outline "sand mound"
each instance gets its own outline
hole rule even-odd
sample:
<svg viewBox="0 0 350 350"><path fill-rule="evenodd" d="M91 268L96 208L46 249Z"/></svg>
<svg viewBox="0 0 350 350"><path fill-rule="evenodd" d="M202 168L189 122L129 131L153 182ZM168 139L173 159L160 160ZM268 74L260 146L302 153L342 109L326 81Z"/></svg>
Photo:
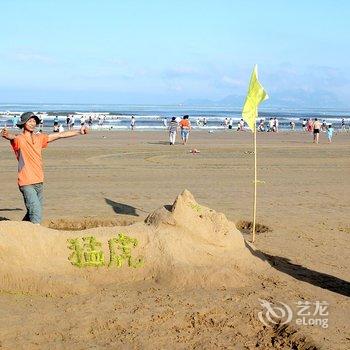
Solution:
<svg viewBox="0 0 350 350"><path fill-rule="evenodd" d="M179 288L192 287L218 288L224 286L233 286L238 287L251 285L258 282L262 274L268 273L269 266L253 255L246 245L241 234L231 222L222 214L198 204L190 193L186 190L176 198L173 205L160 208L150 214L144 222L138 222L128 226L101 227L78 231L59 231L25 222L0 222L0 290L10 292L35 293L57 295L86 292L109 285L117 286L138 281L153 280L161 284L172 285ZM102 246L93 247L94 251L102 251L104 255L105 265L100 267L77 267L72 264L77 256L67 240L78 238L82 246L82 237L94 237ZM109 246L114 252L112 266L108 266L110 259ZM121 253L125 257L124 261L119 259ZM138 240L131 242L127 237ZM127 244L121 248L121 242ZM130 252L131 258L126 258ZM111 240L118 237L118 241Z"/></svg>

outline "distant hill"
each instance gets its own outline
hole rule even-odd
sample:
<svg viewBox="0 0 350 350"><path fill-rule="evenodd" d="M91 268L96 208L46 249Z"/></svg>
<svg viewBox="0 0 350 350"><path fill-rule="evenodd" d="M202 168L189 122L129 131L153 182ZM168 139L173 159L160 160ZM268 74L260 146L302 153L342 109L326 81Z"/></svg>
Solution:
<svg viewBox="0 0 350 350"><path fill-rule="evenodd" d="M240 107L243 105L245 97L243 96L233 95L229 95L220 100L198 99L189 99L183 102L182 105L187 106L227 106Z"/></svg>
<svg viewBox="0 0 350 350"><path fill-rule="evenodd" d="M283 91L269 94L270 98L263 103L264 107L276 107L299 108L322 108L347 107L348 101L345 102L338 99L336 95L327 91L321 91L309 92L302 90L295 90L291 91ZM243 105L245 100L245 96L239 95L229 95L220 100L198 99L189 99L181 103L186 106L227 106L241 108Z"/></svg>

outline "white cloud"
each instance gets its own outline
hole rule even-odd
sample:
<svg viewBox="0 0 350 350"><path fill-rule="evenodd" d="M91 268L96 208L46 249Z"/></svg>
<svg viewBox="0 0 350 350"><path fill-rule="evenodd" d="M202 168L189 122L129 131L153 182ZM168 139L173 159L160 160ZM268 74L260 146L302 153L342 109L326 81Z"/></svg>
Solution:
<svg viewBox="0 0 350 350"><path fill-rule="evenodd" d="M162 74L163 78L168 79L173 79L192 78L201 78L205 76L205 74L198 69L193 67L187 66L178 66L176 67L172 67L165 70L164 70Z"/></svg>
<svg viewBox="0 0 350 350"><path fill-rule="evenodd" d="M56 63L56 59L48 55L43 54L41 53L26 51L18 51L8 54L8 55L11 60L13 60L26 63L31 63L52 64Z"/></svg>
<svg viewBox="0 0 350 350"><path fill-rule="evenodd" d="M225 75L221 78L221 82L225 85L229 87L240 87L248 85L246 84L248 83L239 79L235 78Z"/></svg>

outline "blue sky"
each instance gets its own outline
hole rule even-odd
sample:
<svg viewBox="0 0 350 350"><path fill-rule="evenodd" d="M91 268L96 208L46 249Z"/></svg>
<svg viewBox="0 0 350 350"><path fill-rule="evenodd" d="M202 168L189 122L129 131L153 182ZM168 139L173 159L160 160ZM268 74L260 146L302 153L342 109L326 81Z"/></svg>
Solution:
<svg viewBox="0 0 350 350"><path fill-rule="evenodd" d="M204 99L219 100L228 95L244 95L254 63L259 65L260 79L271 97L287 98L294 95L334 100L334 107L341 105L350 106L350 27L348 23L350 16L350 2L341 0L247 1L222 0L212 1L175 1L79 0L69 1L1 0L0 63L0 102L150 103L164 104L179 103L187 99Z"/></svg>

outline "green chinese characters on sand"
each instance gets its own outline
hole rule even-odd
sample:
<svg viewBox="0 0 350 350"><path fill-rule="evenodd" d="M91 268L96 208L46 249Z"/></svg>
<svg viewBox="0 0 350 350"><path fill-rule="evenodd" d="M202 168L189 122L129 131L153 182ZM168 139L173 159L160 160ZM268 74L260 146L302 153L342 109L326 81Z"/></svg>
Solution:
<svg viewBox="0 0 350 350"><path fill-rule="evenodd" d="M94 236L88 236L90 237L76 238L67 240L68 244L68 248L73 251L68 258L72 265L80 268L85 267L98 267L105 266L105 260L101 242L98 242ZM113 238L108 241L109 251L110 257L108 267L122 267L125 263L130 267L137 268L143 266L143 260L140 258L133 258L131 254L133 248L138 245L137 239L129 237L122 233L120 233L117 238Z"/></svg>
<svg viewBox="0 0 350 350"><path fill-rule="evenodd" d="M69 246L67 247L72 250L73 250L72 254L68 258L74 266L81 267L85 267L89 266L98 267L104 265L104 254L101 248L102 244L100 242L96 241L95 237L83 237L82 241L78 238L72 239L68 239Z"/></svg>
<svg viewBox="0 0 350 350"><path fill-rule="evenodd" d="M191 204L191 208L199 213L203 210L202 209L200 205L198 204Z"/></svg>

